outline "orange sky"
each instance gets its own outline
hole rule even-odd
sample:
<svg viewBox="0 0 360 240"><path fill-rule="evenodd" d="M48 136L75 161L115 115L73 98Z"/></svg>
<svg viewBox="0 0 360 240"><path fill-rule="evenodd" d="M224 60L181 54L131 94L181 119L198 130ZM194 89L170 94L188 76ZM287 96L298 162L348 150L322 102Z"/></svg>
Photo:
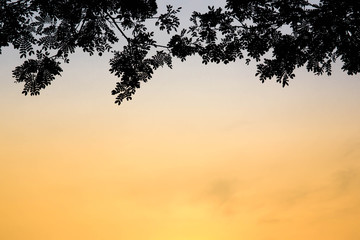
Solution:
<svg viewBox="0 0 360 240"><path fill-rule="evenodd" d="M184 63L174 62L174 70L160 69L150 82L142 85L133 100L120 106L113 104L114 97L109 95L117 79L108 73L107 59L77 54L68 66L64 66L64 74L37 97L25 97L21 95L22 85L13 83L10 72L19 62L16 52L5 49L0 58L0 111L0 239L13 240L111 240L120 239L143 240L301 240L305 239L332 240L360 240L360 101L358 76L349 77L336 66L332 77L316 77L302 69L297 72L297 76L286 89L273 82L262 84L254 77L255 68L246 66L241 62L225 66L219 65L202 66L199 59L193 58Z"/></svg>

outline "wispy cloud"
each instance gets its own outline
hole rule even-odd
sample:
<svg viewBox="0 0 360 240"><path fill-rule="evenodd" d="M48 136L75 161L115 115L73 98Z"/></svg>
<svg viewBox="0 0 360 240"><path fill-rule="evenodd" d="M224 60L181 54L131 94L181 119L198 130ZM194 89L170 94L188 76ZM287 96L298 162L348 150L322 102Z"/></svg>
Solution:
<svg viewBox="0 0 360 240"><path fill-rule="evenodd" d="M224 204L232 198L236 191L236 184L235 186L236 180L232 180L220 179L211 184L210 188L208 191L208 195L215 198L218 201L220 205Z"/></svg>
<svg viewBox="0 0 360 240"><path fill-rule="evenodd" d="M354 168L349 168L342 170L340 170L334 174L334 184L337 189L339 193L343 193L347 191L352 189L355 185L356 184L356 187L360 187L360 185L357 185L360 181L360 170L356 167L352 167Z"/></svg>

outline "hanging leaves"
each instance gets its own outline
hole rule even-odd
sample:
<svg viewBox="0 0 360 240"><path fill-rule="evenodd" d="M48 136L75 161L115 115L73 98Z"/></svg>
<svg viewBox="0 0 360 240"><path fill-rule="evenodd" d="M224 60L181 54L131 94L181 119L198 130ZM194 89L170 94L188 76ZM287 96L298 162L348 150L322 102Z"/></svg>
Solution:
<svg viewBox="0 0 360 240"><path fill-rule="evenodd" d="M116 96L116 103L120 104L124 99L130 100L142 83L151 79L155 70L163 66L172 67L172 56L184 61L190 56L197 54L202 58L202 63L228 63L245 58L245 64L249 64L252 59L258 66L256 74L262 83L273 78L283 86L289 85L289 80L295 77L294 72L296 68L305 66L307 70L319 75L324 74L331 74L333 63L339 58L342 63L342 70L350 74L360 73L360 1L336 0L322 0L318 1L302 0L283 1L245 0L226 0L225 8L209 7L207 13L194 12L190 18L191 26L175 34L180 25L180 20L177 16L181 8L174 8L168 4L165 13L156 15L157 5L155 0L134 0L130 1L118 0L111 1L107 0L74 0L42 1L38 0L18 1L0 0L0 55L2 46L13 45L19 52L20 58L28 58L36 53L37 59L29 59L14 69L13 74L17 82L24 82L24 94L38 95L42 89L49 85L61 71L59 60L69 64L70 55L78 48L92 55L113 51L114 56L110 61L110 72L120 79L111 93ZM158 44L154 33L148 25L150 21L161 31L165 31L170 34L168 44ZM123 50L113 50L117 43L121 44Z"/></svg>
<svg viewBox="0 0 360 240"><path fill-rule="evenodd" d="M46 56L42 56L36 60L32 59L26 60L21 66L17 66L13 71L13 75L17 82L24 82L24 88L22 92L26 96L29 92L31 96L40 94L40 90L51 84L57 74L58 76L62 70L59 62L57 62L53 59L49 58Z"/></svg>
<svg viewBox="0 0 360 240"><path fill-rule="evenodd" d="M20 58L26 58L28 54L30 57L33 53L34 54L33 44L34 40L32 37L26 36L24 36L14 41L14 48L19 48Z"/></svg>

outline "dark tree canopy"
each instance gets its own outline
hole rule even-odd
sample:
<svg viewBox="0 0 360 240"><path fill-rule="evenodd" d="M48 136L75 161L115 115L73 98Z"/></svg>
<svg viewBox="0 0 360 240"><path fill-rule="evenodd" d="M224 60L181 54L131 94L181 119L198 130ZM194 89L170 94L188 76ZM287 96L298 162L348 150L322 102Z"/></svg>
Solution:
<svg viewBox="0 0 360 240"><path fill-rule="evenodd" d="M330 75L332 63L338 58L342 63L342 70L351 75L360 72L360 1L344 0L227 0L225 8L211 7L204 13L194 12L190 18L191 26L186 29L179 30L180 20L176 15L181 10L168 5L165 13L157 13L156 0L18 0L0 0L0 48L11 45L19 51L20 58L25 58L24 63L13 70L13 75L17 82L24 82L23 94L38 95L42 89L49 85L62 71L61 62L69 63L70 56L78 47L91 55L96 54L100 55L110 50L114 55L110 62L110 71L120 79L112 93L116 98L115 103L120 104L124 99L130 100L141 82L145 82L151 79L154 70L165 65L172 67L172 57L177 57L184 61L188 57L195 54L200 55L204 64L211 62L226 64L244 58L247 65L252 59L257 62L257 75L262 82L275 77L282 86L288 85L289 79L295 78L294 69L305 66L307 70L319 75L325 73ZM168 43L157 43L154 32L147 27L152 23L161 31L166 31L169 36ZM122 49L115 49L119 42L124 42Z"/></svg>

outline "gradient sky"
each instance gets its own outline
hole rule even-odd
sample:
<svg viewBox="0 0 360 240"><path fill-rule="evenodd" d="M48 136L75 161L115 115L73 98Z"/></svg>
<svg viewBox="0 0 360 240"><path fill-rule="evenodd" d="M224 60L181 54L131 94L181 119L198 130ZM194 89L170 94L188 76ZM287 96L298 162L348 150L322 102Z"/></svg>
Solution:
<svg viewBox="0 0 360 240"><path fill-rule="evenodd" d="M335 64L333 76L315 76L304 69L297 70L295 79L285 89L272 80L262 85L255 76L255 65L247 66L242 62L225 65L201 65L201 59L194 57L183 63L175 61L173 70L164 68L157 71L151 81L142 85L132 100L119 106L113 104L114 98L110 93L117 79L109 74L108 55L101 57L89 57L79 51L64 68L64 73L37 97L26 97L21 94L22 85L14 83L10 70L22 62L16 51L6 47L0 57L0 240L113 240L117 239L146 240L299 240L307 239L328 240L360 240L360 76L348 76ZM184 17L187 13L218 1L187 1L181 1Z"/></svg>

